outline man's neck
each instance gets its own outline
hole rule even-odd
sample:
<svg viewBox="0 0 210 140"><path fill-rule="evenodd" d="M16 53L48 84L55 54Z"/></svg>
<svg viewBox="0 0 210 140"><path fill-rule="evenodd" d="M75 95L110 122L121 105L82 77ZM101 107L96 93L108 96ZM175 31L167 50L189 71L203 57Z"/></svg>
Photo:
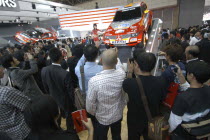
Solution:
<svg viewBox="0 0 210 140"><path fill-rule="evenodd" d="M203 84L196 82L198 81L194 81L190 83L190 88L202 88L203 86Z"/></svg>
<svg viewBox="0 0 210 140"><path fill-rule="evenodd" d="M103 66L103 70L111 70L116 68L114 67Z"/></svg>
<svg viewBox="0 0 210 140"><path fill-rule="evenodd" d="M170 61L169 62L168 61L169 65L174 65L178 63Z"/></svg>

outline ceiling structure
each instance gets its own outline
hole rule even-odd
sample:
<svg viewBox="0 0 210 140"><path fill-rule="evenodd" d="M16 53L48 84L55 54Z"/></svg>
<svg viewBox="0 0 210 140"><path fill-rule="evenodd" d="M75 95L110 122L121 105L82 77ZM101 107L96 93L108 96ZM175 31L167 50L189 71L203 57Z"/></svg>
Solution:
<svg viewBox="0 0 210 140"><path fill-rule="evenodd" d="M30 24L33 22L40 22L46 20L48 20L54 18L58 18L58 14L63 12L66 11L74 11L81 10L83 9L79 8L63 4L50 1L42 0L18 0L20 1L15 0L19 3L20 10L18 11L2 11L0 8L0 23L19 23L17 24L26 23Z"/></svg>
<svg viewBox="0 0 210 140"><path fill-rule="evenodd" d="M70 5L74 6L74 5L83 3L89 1L93 1L91 0L50 0L52 1L61 3Z"/></svg>

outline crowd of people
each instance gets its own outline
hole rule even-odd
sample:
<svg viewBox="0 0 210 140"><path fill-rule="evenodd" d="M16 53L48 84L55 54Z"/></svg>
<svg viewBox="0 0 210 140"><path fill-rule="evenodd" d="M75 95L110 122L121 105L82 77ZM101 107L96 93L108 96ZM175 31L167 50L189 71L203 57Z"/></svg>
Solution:
<svg viewBox="0 0 210 140"><path fill-rule="evenodd" d="M183 128L181 124L193 121L210 113L210 89L209 85L210 73L210 56L210 36L208 28L201 28L197 26L187 29L179 29L172 31L163 30L162 35L162 42L159 47L160 50L159 55L164 55L166 59L166 67L163 67L161 76L153 76L152 72L156 64L157 58L155 54L146 52L141 48L136 48L133 54L133 58L128 60L128 64L127 71L118 57L118 48L110 48L100 53L98 45L81 43L75 44L71 39L51 41L40 41L35 44L17 45L13 47L8 46L0 50L0 76L1 80L0 91L0 140L7 140L78 140L79 138L75 130L72 118L71 113L77 110L75 103L75 89L79 88L83 91L86 109L89 119L82 122L88 128L88 140L107 140L107 135L110 127L113 140L121 140L121 124L123 117L123 112L126 104L128 108L127 116L128 136L128 140L139 140L142 135L145 140L150 140L148 133L148 118L140 92L137 79L141 80L148 104L152 117L156 117L161 113L168 113L169 130L170 140L196 140L196 136L191 135ZM65 117L67 130L64 131L61 127L61 119ZM169 93L173 93L177 95L169 104L167 100ZM96 58L100 58L100 63L96 63ZM84 73L80 72L82 68Z"/></svg>

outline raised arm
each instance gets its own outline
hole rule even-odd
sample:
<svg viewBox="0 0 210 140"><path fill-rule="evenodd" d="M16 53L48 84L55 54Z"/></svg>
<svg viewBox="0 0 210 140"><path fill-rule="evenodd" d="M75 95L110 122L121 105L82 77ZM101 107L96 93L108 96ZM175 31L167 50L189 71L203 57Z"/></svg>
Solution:
<svg viewBox="0 0 210 140"><path fill-rule="evenodd" d="M75 68L75 73L77 76L78 78L80 74L80 66L84 66L86 59L85 61L85 56L83 55L78 62L76 67Z"/></svg>

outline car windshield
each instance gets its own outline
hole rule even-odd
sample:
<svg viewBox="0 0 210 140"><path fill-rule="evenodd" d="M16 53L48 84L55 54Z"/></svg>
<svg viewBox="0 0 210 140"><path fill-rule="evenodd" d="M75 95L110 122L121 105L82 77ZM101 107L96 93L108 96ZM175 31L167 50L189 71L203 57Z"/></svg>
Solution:
<svg viewBox="0 0 210 140"><path fill-rule="evenodd" d="M141 13L141 8L139 7L130 7L132 8L128 7L130 8L126 8L120 11L117 11L113 21L116 21L114 22L119 21L124 21L134 19L140 18L142 16Z"/></svg>

